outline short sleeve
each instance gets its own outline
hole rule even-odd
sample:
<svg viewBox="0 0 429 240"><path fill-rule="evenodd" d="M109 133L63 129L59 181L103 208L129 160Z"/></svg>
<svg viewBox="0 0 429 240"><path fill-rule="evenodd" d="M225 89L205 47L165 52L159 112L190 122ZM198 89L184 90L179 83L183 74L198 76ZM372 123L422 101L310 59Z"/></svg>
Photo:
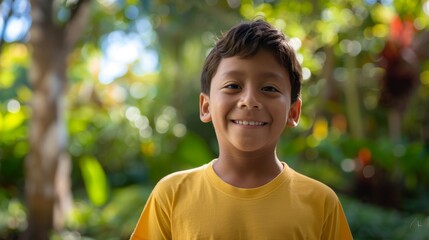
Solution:
<svg viewBox="0 0 429 240"><path fill-rule="evenodd" d="M135 229L131 236L130 240L158 240L171 239L171 227L169 213L159 200L156 189L155 189L150 196L145 206L139 219Z"/></svg>
<svg viewBox="0 0 429 240"><path fill-rule="evenodd" d="M325 221L322 234L321 239L326 240L338 239L339 240L352 240L353 238L349 227L342 207L337 197L337 201L334 207L334 208Z"/></svg>

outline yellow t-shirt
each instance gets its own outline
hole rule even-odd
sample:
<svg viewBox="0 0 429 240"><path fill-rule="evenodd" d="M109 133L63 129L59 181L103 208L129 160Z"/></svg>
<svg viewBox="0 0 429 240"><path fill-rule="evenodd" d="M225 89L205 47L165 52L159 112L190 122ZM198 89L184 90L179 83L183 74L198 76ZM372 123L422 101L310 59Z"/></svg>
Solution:
<svg viewBox="0 0 429 240"><path fill-rule="evenodd" d="M352 238L342 207L335 193L326 185L298 173L283 163L283 171L272 181L260 187L248 189L234 187L220 179L214 171L212 162L197 168L171 174L164 178L157 184L148 200L131 238L132 240L145 239L155 240L162 239L189 240L212 240L217 239L236 240L243 239L247 240L310 239L348 240Z"/></svg>

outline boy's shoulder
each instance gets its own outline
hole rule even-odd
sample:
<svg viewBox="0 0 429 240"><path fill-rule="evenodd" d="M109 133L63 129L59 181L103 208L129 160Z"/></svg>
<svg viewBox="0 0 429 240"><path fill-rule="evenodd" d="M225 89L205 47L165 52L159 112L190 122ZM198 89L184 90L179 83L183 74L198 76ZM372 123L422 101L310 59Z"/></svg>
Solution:
<svg viewBox="0 0 429 240"><path fill-rule="evenodd" d="M338 197L332 188L325 184L317 180L296 171L290 168L289 178L290 178L289 184L291 188L296 189L300 195L307 195L316 197L319 199L325 198L326 200L334 202L338 201Z"/></svg>
<svg viewBox="0 0 429 240"><path fill-rule="evenodd" d="M179 171L169 174L161 179L155 186L154 191L167 193L169 192L171 193L178 190L180 188L186 187L190 187L191 185L198 184L202 182L204 177L204 172L208 165L206 164L195 168Z"/></svg>

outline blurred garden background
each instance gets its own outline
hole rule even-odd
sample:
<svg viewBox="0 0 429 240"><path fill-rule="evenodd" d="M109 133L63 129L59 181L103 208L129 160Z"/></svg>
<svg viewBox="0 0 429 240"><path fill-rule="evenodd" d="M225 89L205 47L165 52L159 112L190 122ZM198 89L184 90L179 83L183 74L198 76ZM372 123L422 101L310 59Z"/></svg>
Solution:
<svg viewBox="0 0 429 240"><path fill-rule="evenodd" d="M298 128L286 130L278 148L279 157L296 170L330 185L339 195L355 239L429 239L429 0L423 0L194 0L55 0L0 0L0 239L128 239L152 188L160 178L174 171L200 166L216 156L217 146L212 125L200 123L198 111L199 77L204 58L219 35L240 21L262 17L283 31L296 51L303 67L302 116Z"/></svg>

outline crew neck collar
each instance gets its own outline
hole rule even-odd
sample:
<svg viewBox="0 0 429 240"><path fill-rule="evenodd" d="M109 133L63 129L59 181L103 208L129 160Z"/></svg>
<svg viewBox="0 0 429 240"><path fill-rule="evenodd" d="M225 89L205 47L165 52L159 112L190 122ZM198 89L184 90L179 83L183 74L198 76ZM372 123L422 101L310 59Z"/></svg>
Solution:
<svg viewBox="0 0 429 240"><path fill-rule="evenodd" d="M242 188L234 186L226 182L219 177L214 170L213 166L214 160L212 160L207 166L205 170L206 175L208 179L215 188L223 193L232 197L250 200L265 197L270 193L274 191L289 178L290 167L286 163L282 162L281 163L283 167L282 171L271 181L261 186L254 188Z"/></svg>

